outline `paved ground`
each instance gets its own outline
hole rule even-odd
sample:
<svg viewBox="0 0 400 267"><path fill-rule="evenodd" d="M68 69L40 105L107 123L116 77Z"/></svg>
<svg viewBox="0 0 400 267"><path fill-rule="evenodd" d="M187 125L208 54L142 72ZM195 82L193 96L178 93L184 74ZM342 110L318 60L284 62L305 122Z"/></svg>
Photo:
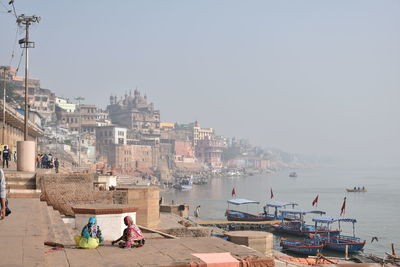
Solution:
<svg viewBox="0 0 400 267"><path fill-rule="evenodd" d="M238 259L243 259L251 255L264 263L263 267L268 263L272 265L272 260L267 258L262 254L246 247L237 245L217 238L194 238L164 239L157 236L150 239L151 235L147 236L146 245L140 248L130 249L123 249L107 244L96 249L92 250L77 249L72 247L56 250L43 245L44 241L52 238L59 233L57 228L58 224L54 226L49 223L49 215L47 206L37 199L9 199L9 205L13 213L5 219L0 221L0 266L98 266L187 266L192 262L203 263L200 259L194 256L195 253L211 253L230 252L232 256Z"/></svg>
<svg viewBox="0 0 400 267"><path fill-rule="evenodd" d="M42 266L44 261L44 248L43 241L47 233L42 216L42 212L40 202L36 199L9 199L9 206L12 211L11 215L0 221L0 266Z"/></svg>

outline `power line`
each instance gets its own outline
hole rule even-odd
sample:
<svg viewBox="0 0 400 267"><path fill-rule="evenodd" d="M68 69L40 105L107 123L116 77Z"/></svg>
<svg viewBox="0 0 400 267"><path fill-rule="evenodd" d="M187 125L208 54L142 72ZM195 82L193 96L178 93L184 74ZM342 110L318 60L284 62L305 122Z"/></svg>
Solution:
<svg viewBox="0 0 400 267"><path fill-rule="evenodd" d="M18 31L19 29L17 25L16 29L15 38L14 37L14 41L13 45L14 44L10 60L10 64L9 64L11 67L12 63L12 62L14 58L16 45L17 45Z"/></svg>
<svg viewBox="0 0 400 267"><path fill-rule="evenodd" d="M18 65L16 69L16 76L18 73L18 71L20 67L20 63L21 64L24 53L24 49L23 48L21 54Z"/></svg>
<svg viewBox="0 0 400 267"><path fill-rule="evenodd" d="M8 14L10 10L5 6L7 5L4 5L4 3L0 1L0 3L4 8L7 12Z"/></svg>

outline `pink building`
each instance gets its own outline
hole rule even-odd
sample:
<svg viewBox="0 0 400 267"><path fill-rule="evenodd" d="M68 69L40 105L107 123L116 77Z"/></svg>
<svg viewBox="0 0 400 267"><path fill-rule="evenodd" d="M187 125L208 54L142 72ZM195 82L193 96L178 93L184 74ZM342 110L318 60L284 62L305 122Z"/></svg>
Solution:
<svg viewBox="0 0 400 267"><path fill-rule="evenodd" d="M175 160L175 162L193 162L195 161L195 157L191 141L180 141L176 140L174 144Z"/></svg>
<svg viewBox="0 0 400 267"><path fill-rule="evenodd" d="M223 151L224 145L221 141L214 138L205 138L207 139L197 141L196 150L196 158L207 166L212 169L221 169L222 167L222 163L221 158Z"/></svg>

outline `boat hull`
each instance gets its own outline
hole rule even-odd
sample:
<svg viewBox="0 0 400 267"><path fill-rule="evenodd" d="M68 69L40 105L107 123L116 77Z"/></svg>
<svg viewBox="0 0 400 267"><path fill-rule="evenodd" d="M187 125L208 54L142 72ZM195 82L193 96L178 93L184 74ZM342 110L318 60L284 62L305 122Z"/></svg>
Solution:
<svg viewBox="0 0 400 267"><path fill-rule="evenodd" d="M361 239L356 237L344 236L341 235L332 237L321 235L313 238L314 240L318 240L324 244L324 248L337 251L344 252L346 251L346 245L348 248L348 252L350 253L354 253L358 252L362 250L366 242L367 241L361 241Z"/></svg>
<svg viewBox="0 0 400 267"><path fill-rule="evenodd" d="M328 234L328 232L330 236L336 236L340 234L340 230L332 230L317 228L316 230L315 227L310 225L304 225L302 226L300 222L292 222L294 223L284 224L271 224L275 231L298 236L308 236L311 234Z"/></svg>
<svg viewBox="0 0 400 267"><path fill-rule="evenodd" d="M367 192L367 189L346 189L347 192Z"/></svg>
<svg viewBox="0 0 400 267"><path fill-rule="evenodd" d="M255 221L264 221L268 220L265 216L261 215L256 215L239 211L231 210L227 210L225 214L227 218L228 221L250 221L248 222Z"/></svg>
<svg viewBox="0 0 400 267"><path fill-rule="evenodd" d="M291 251L295 253L306 255L316 255L320 250L321 252L323 248L323 244L322 244L318 241L314 240L306 239L302 241L298 240L285 239L281 239L280 246L285 250Z"/></svg>

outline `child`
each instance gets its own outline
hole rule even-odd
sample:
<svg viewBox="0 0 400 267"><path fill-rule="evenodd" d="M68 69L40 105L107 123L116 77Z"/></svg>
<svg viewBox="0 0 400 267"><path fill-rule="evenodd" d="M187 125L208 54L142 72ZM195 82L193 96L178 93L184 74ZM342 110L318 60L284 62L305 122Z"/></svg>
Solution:
<svg viewBox="0 0 400 267"><path fill-rule="evenodd" d="M81 236L75 236L76 247L77 246L81 248L90 249L97 248L99 244L103 242L103 237L100 229L98 225L97 226L97 221L95 217L90 217L87 225L84 226L81 233Z"/></svg>
<svg viewBox="0 0 400 267"><path fill-rule="evenodd" d="M120 242L119 245L122 248L140 247L144 245L145 241L144 236L139 227L134 224L132 219L129 215L124 218L124 223L127 227L124 231L122 236L118 239L114 241L112 241L112 245L119 242L120 241L126 241L124 242Z"/></svg>

